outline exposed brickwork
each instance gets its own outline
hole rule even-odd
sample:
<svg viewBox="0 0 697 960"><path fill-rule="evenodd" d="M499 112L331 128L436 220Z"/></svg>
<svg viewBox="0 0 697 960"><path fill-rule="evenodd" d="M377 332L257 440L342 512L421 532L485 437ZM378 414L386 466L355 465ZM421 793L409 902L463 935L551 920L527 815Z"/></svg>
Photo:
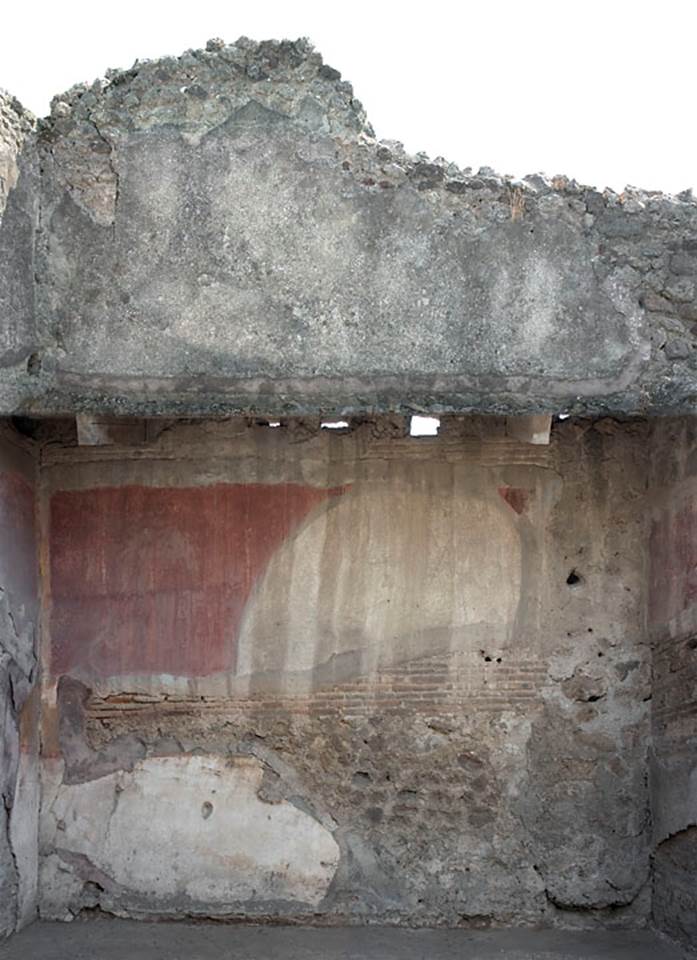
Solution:
<svg viewBox="0 0 697 960"><path fill-rule="evenodd" d="M653 649L654 660L653 685L653 718L655 735L660 739L667 737L677 741L694 737L697 730L697 636L691 635L687 637L676 637L665 636L654 642Z"/></svg>
<svg viewBox="0 0 697 960"><path fill-rule="evenodd" d="M275 713L280 715L309 714L321 717L339 713L346 717L367 717L376 713L413 713L434 715L476 710L500 711L525 708L539 702L540 690L547 674L545 664L532 661L521 661L507 666L495 663L487 664L475 672L460 659L460 664L445 658L421 658L378 674L373 678L362 678L320 689L304 696L282 697L259 694L245 699L204 697L193 700L171 694L150 696L141 694L123 694L90 698L87 714L92 721L105 721L192 713L241 714Z"/></svg>

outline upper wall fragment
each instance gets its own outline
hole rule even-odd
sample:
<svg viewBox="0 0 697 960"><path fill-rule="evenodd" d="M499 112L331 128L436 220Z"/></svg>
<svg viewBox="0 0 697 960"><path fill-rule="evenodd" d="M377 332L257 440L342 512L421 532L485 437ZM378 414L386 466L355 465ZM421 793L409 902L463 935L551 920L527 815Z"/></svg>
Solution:
<svg viewBox="0 0 697 960"><path fill-rule="evenodd" d="M35 296L36 340L7 337L13 314L1 315L2 364L15 364L13 378L0 382L0 412L109 412L138 414L299 413L407 410L525 413L550 411L643 413L689 410L697 387L693 326L697 319L697 203L687 194L677 198L637 191L601 193L566 179L534 176L518 182L483 170L474 175L442 160L406 156L399 144L377 142L351 87L305 41L256 43L242 38L234 46L211 40L205 50L143 63L55 98L50 118L40 123L35 149L41 162L40 223L34 233L36 263L25 294Z"/></svg>
<svg viewBox="0 0 697 960"><path fill-rule="evenodd" d="M34 118L24 110L17 100L0 90L0 408L3 413L20 408L26 394L25 378L28 359L36 348L33 251L37 227L39 192L37 151L34 139Z"/></svg>

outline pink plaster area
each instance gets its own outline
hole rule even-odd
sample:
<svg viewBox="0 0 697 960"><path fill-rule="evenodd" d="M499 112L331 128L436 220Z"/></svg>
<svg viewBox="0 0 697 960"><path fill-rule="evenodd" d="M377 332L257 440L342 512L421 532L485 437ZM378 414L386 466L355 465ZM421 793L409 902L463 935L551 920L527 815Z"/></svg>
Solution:
<svg viewBox="0 0 697 960"><path fill-rule="evenodd" d="M123 486L54 493L50 509L51 671L54 676L74 672L93 677L158 674L195 677L235 669L239 625L251 590L277 548L288 538L311 512L330 497L342 494L343 488L325 489L293 484L218 484L209 486L178 488Z"/></svg>

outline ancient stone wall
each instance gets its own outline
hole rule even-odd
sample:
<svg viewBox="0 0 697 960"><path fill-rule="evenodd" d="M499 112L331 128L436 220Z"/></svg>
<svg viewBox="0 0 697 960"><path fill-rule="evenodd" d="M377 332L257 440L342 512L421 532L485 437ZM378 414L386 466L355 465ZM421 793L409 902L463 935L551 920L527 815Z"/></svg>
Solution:
<svg viewBox="0 0 697 960"><path fill-rule="evenodd" d="M697 457L697 423L693 419L656 421L652 428L651 469L652 521L649 555L649 591L648 622L653 648L653 718L652 785L654 828L654 918L659 928L693 946L697 943Z"/></svg>
<svg viewBox="0 0 697 960"><path fill-rule="evenodd" d="M37 552L35 532L35 481L33 456L18 440L3 430L0 434L0 938L8 935L36 914L39 788L38 745L37 633L38 629Z"/></svg>
<svg viewBox="0 0 697 960"><path fill-rule="evenodd" d="M398 420L365 422L343 433L300 423L272 427L233 421L164 425L156 439L137 427L113 445L90 447L53 443L42 452L42 522L50 580L43 694L42 914L67 919L87 906L133 916L185 915L486 925L490 923L641 924L648 916L650 823L646 778L650 666L644 631L643 503L647 428L607 421L558 424L549 448L506 438L502 420L445 420L438 438L409 438Z"/></svg>
<svg viewBox="0 0 697 960"><path fill-rule="evenodd" d="M3 726L0 825L0 933L31 917L36 897L37 716L42 723L41 911L65 919L88 907L137 916L182 915L453 923L638 924L650 916L650 854L654 854L653 918L670 935L695 940L694 645L697 589L694 397L697 391L697 205L690 195L597 191L562 177L513 179L404 153L399 144L377 142L351 87L305 42L240 42L135 65L55 98L50 117L37 124L12 97L0 93L0 414L70 418L22 422L35 446L6 431L0 451L0 708ZM575 416L555 424L549 448L511 439L500 416L563 411ZM43 599L42 691L34 697L37 618L32 449L41 450L37 506ZM487 420L445 416L439 438L408 438L401 416L413 412L488 414ZM352 422L347 432L319 430L320 417L342 413ZM688 413L683 420L627 421L626 415ZM94 425L88 414L148 417Z"/></svg>
<svg viewBox="0 0 697 960"><path fill-rule="evenodd" d="M33 218L17 214L0 228L0 245L12 247L13 305L9 343L0 342L0 362L9 372L0 382L0 412L72 413L82 410L181 416L242 412L269 414L387 411L636 413L691 410L697 377L693 324L697 318L697 203L687 194L672 198L632 189L600 192L563 177L514 179L405 153L398 143L377 142L353 90L305 41L254 43L245 39L108 73L106 79L76 87L53 100L51 117L40 123L25 166L36 228L25 241ZM34 183L30 168L40 162L41 178Z"/></svg>

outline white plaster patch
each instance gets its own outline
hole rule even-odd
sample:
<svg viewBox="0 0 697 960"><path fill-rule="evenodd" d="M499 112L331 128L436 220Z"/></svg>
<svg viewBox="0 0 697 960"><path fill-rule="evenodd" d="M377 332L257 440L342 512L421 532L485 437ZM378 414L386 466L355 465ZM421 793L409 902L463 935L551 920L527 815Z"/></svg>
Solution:
<svg viewBox="0 0 697 960"><path fill-rule="evenodd" d="M10 821L10 837L19 876L18 903L18 929L34 920L36 909L38 874L38 829L40 794L39 771L39 760L35 753L22 750L19 755L19 767Z"/></svg>
<svg viewBox="0 0 697 960"><path fill-rule="evenodd" d="M316 906L324 896L336 870L340 853L332 834L317 821L288 802L270 803L260 800L257 794L263 775L263 766L253 758L224 759L207 756L151 758L138 763L132 772L121 771L90 782L60 786L51 805L44 813L44 839L58 850L81 854L123 888L153 900L183 897L212 906L244 901L293 900Z"/></svg>

